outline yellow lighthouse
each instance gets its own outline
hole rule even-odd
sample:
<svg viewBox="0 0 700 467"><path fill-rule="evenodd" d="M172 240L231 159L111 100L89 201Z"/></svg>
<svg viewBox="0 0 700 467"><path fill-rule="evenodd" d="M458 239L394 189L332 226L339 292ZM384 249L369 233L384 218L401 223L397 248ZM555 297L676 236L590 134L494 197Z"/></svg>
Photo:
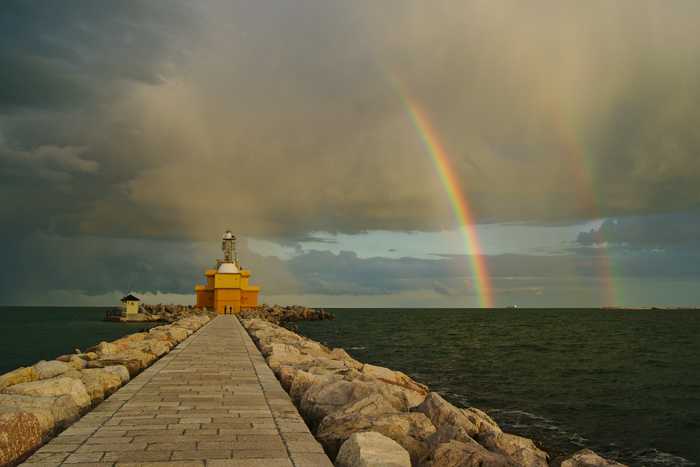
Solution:
<svg viewBox="0 0 700 467"><path fill-rule="evenodd" d="M236 238L230 231L226 231L222 239L222 249L224 253L224 260L217 260L217 269L210 269L205 272L206 285L195 285L196 301L196 307L213 310L220 314L238 313L242 309L251 308L257 305L260 287L248 285L250 271L241 268L238 261L235 242Z"/></svg>

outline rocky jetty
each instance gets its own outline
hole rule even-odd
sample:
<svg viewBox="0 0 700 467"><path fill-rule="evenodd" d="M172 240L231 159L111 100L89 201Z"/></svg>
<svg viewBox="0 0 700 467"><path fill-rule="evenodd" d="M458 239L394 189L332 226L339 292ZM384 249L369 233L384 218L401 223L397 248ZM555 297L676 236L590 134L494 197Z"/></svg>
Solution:
<svg viewBox="0 0 700 467"><path fill-rule="evenodd" d="M329 456L338 465L353 467L376 465L388 466L453 467L514 467L518 466L547 467L623 467L622 464L607 460L587 449L563 459L551 460L549 454L530 439L504 432L492 418L477 408L458 408L427 387L401 372L357 361L342 349L331 349L257 316L241 321Z"/></svg>
<svg viewBox="0 0 700 467"><path fill-rule="evenodd" d="M60 356L50 361L41 361L30 367L22 367L0 376L0 466L13 465L25 458L46 441L57 434L115 391L210 320L210 315L205 313L191 313L172 323L152 328L147 332L131 334L111 342L102 342L84 351Z"/></svg>
<svg viewBox="0 0 700 467"><path fill-rule="evenodd" d="M109 321L124 322L161 322L172 323L190 316L208 314L206 315L215 316L212 312L200 309L190 305L160 304L140 304L138 313L123 317L121 308L114 308L106 313L105 319Z"/></svg>
<svg viewBox="0 0 700 467"><path fill-rule="evenodd" d="M296 305L292 306L286 306L262 304L254 308L242 310L238 316L242 319L262 319L280 325L287 325L294 322L303 321L325 320L334 319L332 314L324 310L314 309Z"/></svg>

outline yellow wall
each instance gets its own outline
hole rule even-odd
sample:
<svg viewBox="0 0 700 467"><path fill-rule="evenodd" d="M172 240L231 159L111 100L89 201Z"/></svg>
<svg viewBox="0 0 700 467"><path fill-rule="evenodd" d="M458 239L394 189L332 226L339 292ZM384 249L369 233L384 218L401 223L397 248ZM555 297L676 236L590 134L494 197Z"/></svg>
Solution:
<svg viewBox="0 0 700 467"><path fill-rule="evenodd" d="M241 301L240 305L242 309L249 308L257 306L257 303L259 291L257 288L250 288L252 289L243 290L241 296Z"/></svg>
<svg viewBox="0 0 700 467"><path fill-rule="evenodd" d="M257 306L259 291L259 287L248 285L248 279L250 276L250 271L244 270L237 274L219 273L215 270L210 269L205 272L207 281L206 285L199 285L195 286L196 299L197 307L213 310L220 314L229 313L237 313L243 308L249 308Z"/></svg>
<svg viewBox="0 0 700 467"><path fill-rule="evenodd" d="M205 289L204 286L198 286L195 288L196 296L196 307L203 309L205 308L210 309L214 309L214 291Z"/></svg>
<svg viewBox="0 0 700 467"><path fill-rule="evenodd" d="M128 315L130 315L138 313L139 309L139 302L137 301L125 301L127 302L123 302L123 314Z"/></svg>
<svg viewBox="0 0 700 467"><path fill-rule="evenodd" d="M220 314L223 314L227 312L231 312L236 313L240 311L241 297L241 289L220 289L216 288L214 293L215 311Z"/></svg>
<svg viewBox="0 0 700 467"><path fill-rule="evenodd" d="M214 281L214 289L227 288L240 288L241 286L240 274L216 274Z"/></svg>

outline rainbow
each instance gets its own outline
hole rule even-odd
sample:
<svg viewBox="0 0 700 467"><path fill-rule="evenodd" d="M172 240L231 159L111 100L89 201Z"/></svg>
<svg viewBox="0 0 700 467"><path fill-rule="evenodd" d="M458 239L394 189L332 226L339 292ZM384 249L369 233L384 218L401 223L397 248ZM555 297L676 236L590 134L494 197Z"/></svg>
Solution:
<svg viewBox="0 0 700 467"><path fill-rule="evenodd" d="M462 190L447 152L441 142L438 134L425 113L415 101L411 99L407 93L401 92L401 96L411 121L431 159L449 200L455 217L460 225L460 230L470 262L470 266L474 280L475 289L477 293L480 306L484 308L490 308L494 307L493 291L487 265L484 258L481 248L470 207Z"/></svg>
<svg viewBox="0 0 700 467"><path fill-rule="evenodd" d="M594 218L602 218L599 207L600 203L596 197L596 191L593 180L593 169L586 154L585 147L578 134L573 130L577 126L563 110L560 103L552 102L550 106L551 127L554 131L562 155L569 158L574 169L573 176L573 184L576 188L579 203L582 210ZM591 259L600 283L600 303L604 306L615 306L621 303L621 292L616 280L611 256L604 238L599 234L596 243L598 249Z"/></svg>

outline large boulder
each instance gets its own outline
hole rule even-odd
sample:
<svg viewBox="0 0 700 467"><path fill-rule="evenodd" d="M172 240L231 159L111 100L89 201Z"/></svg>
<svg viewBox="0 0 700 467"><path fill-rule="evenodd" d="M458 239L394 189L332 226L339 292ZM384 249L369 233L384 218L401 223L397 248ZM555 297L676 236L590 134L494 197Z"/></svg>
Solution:
<svg viewBox="0 0 700 467"><path fill-rule="evenodd" d="M490 432L478 436L477 441L491 451L501 454L513 460L514 464L535 467L548 467L548 463L549 457L547 453L539 449L530 439L507 433L499 432Z"/></svg>
<svg viewBox="0 0 700 467"><path fill-rule="evenodd" d="M84 369L87 365L87 360L79 357L76 355L71 355L67 361L66 361L72 368L80 370L80 369Z"/></svg>
<svg viewBox="0 0 700 467"><path fill-rule="evenodd" d="M321 387L341 379L333 375L321 375L299 370L297 370L288 391L291 399L298 405L299 405L306 391L313 387ZM285 368L292 368L290 367L282 367Z"/></svg>
<svg viewBox="0 0 700 467"><path fill-rule="evenodd" d="M402 393L396 394L386 391L379 385L357 380L348 381L344 380L338 380L328 384L311 386L302 396L300 402L300 410L310 423L314 424L329 414L334 412L349 404L360 400L373 394L382 394L397 411L408 411L408 402Z"/></svg>
<svg viewBox="0 0 700 467"><path fill-rule="evenodd" d="M493 420L484 413L474 409L460 409L451 404L435 392L430 392L425 399L415 410L425 414L437 428L445 424L461 427L470 436L474 436L480 433L487 433L494 430L501 431Z"/></svg>
<svg viewBox="0 0 700 467"><path fill-rule="evenodd" d="M469 436L463 428L449 424L442 424L427 440L430 450L434 451L440 444L447 443L451 441L458 441L467 444L479 444L473 438Z"/></svg>
<svg viewBox="0 0 700 467"><path fill-rule="evenodd" d="M125 351L103 357L97 360L88 362L88 368L99 368L108 366L119 365L125 366L128 370L131 377L133 377L152 363L157 357L153 354L134 349L130 349Z"/></svg>
<svg viewBox="0 0 700 467"><path fill-rule="evenodd" d="M414 407L422 403L429 392L427 386L416 382L412 379L403 373L398 371L394 371L387 368L368 364L364 364L361 369L363 374L374 378L384 383L396 386L402 389L408 398L410 407Z"/></svg>
<svg viewBox="0 0 700 467"><path fill-rule="evenodd" d="M129 371L125 366L121 365L111 365L113 366L107 366L103 367L104 371L111 373L117 376L120 380L122 384L126 384L130 379Z"/></svg>
<svg viewBox="0 0 700 467"><path fill-rule="evenodd" d="M37 419L43 439L48 434L53 432L56 426L54 417L51 411L46 408L38 408L36 407L24 408L4 406L0 406L0 413L23 412L33 415Z"/></svg>
<svg viewBox="0 0 700 467"><path fill-rule="evenodd" d="M365 365L351 357L344 349L340 348L334 348L329 354L329 358L342 361L349 367L356 370L361 371Z"/></svg>
<svg viewBox="0 0 700 467"><path fill-rule="evenodd" d="M289 392L292 385L295 377L299 370L293 367L289 366L281 366L278 371L277 376L279 381L281 385L285 390L285 391Z"/></svg>
<svg viewBox="0 0 700 467"><path fill-rule="evenodd" d="M132 349L137 349L143 352L152 354L158 358L168 353L173 346L165 341L155 340L146 340L134 346L133 345Z"/></svg>
<svg viewBox="0 0 700 467"><path fill-rule="evenodd" d="M12 465L21 459L30 452L41 444L43 435L41 426L39 421L35 415L23 411L7 410L2 410L0 413L0 465Z"/></svg>
<svg viewBox="0 0 700 467"><path fill-rule="evenodd" d="M141 332L139 333L133 333L113 341L112 340L112 344L120 351L124 351L134 347L134 344L141 342L146 339L149 333Z"/></svg>
<svg viewBox="0 0 700 467"><path fill-rule="evenodd" d="M103 368L90 368L80 371L74 370L65 374L65 376L79 380L83 383L90 397L93 404L100 402L112 393L122 385L122 376L112 371L108 371Z"/></svg>
<svg viewBox="0 0 700 467"><path fill-rule="evenodd" d="M50 411L53 419L53 426L60 429L66 427L78 419L80 415L80 411L73 398L68 395L58 396L42 396L44 397L10 394L0 394L0 408L6 408L21 409L30 412L35 409L46 410Z"/></svg>
<svg viewBox="0 0 700 467"><path fill-rule="evenodd" d="M478 433L488 433L492 432L499 433L503 431L494 420L487 414L483 411L474 407L469 407L461 410L462 412L477 429Z"/></svg>
<svg viewBox="0 0 700 467"><path fill-rule="evenodd" d="M35 381L39 378L34 368L32 367L21 367L0 376L0 391L7 387L22 383Z"/></svg>
<svg viewBox="0 0 700 467"><path fill-rule="evenodd" d="M511 460L497 453L494 453L484 448L477 443L465 443L453 440L449 442L440 444L423 464L425 467L527 467L524 465L514 464Z"/></svg>
<svg viewBox="0 0 700 467"><path fill-rule="evenodd" d="M87 349L87 353L95 353L101 356L104 355L108 355L117 353L120 349L115 344L103 341L96 345Z"/></svg>
<svg viewBox="0 0 700 467"><path fill-rule="evenodd" d="M627 467L626 465L603 458L590 449L583 449L575 453L561 462L561 467Z"/></svg>
<svg viewBox="0 0 700 467"><path fill-rule="evenodd" d="M32 396L59 396L66 395L70 396L76 405L81 409L89 407L91 403L91 399L84 385L80 380L64 377L58 377L49 379L18 384L4 389L2 393L11 394L16 394Z"/></svg>
<svg viewBox="0 0 700 467"><path fill-rule="evenodd" d="M170 341L176 344L185 340L191 333L187 330L169 325L155 327L149 330L149 336L153 338Z"/></svg>
<svg viewBox="0 0 700 467"><path fill-rule="evenodd" d="M295 347L284 344L273 344L275 348L273 352L269 353L266 360L271 369L277 374L282 366L291 366L297 368L313 366L318 358L307 354L303 354Z"/></svg>
<svg viewBox="0 0 700 467"><path fill-rule="evenodd" d="M408 452L397 443L391 439L376 432L363 432L354 434L344 442L335 461L336 467L411 467L411 461Z"/></svg>
<svg viewBox="0 0 700 467"><path fill-rule="evenodd" d="M427 440L435 429L425 415L418 413L388 413L372 416L351 412L347 410L340 416L336 413L331 414L324 418L316 432L318 440L322 443L327 453L332 456L336 453L341 445L354 433L365 431L376 431L390 438L402 446L409 453L412 460L416 463L428 455L429 451Z"/></svg>
<svg viewBox="0 0 700 467"><path fill-rule="evenodd" d="M44 361L42 360L33 366L39 379L47 379L55 377L63 374L74 369L70 364L63 362L55 360L49 361Z"/></svg>

